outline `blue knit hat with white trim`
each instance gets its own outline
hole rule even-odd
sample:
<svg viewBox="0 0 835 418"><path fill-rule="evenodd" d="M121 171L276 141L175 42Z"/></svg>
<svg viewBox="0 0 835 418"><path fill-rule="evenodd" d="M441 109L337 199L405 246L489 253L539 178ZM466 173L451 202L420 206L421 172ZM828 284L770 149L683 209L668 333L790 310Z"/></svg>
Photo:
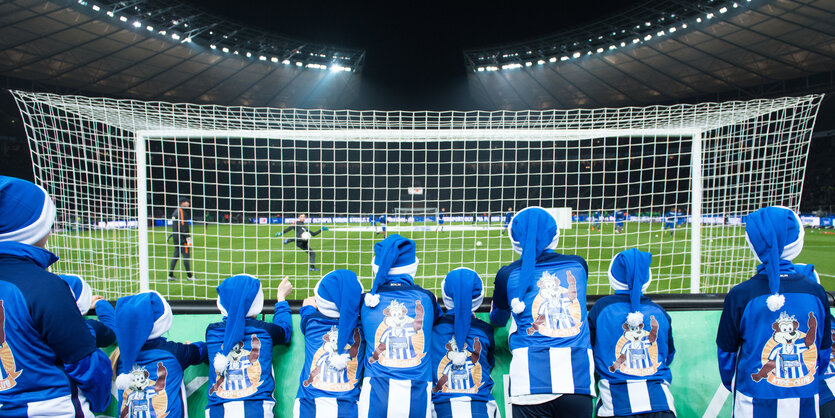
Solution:
<svg viewBox="0 0 835 418"><path fill-rule="evenodd" d="M535 206L523 209L514 216L508 226L508 234L514 250L521 255L522 264L520 274L508 280L507 287L507 292L513 312L520 315L526 308L524 301L525 296L534 284L533 276L537 258L547 250L555 249L559 241L559 230L556 220L552 214L540 207Z"/></svg>
<svg viewBox="0 0 835 418"><path fill-rule="evenodd" d="M771 294L767 299L767 305L772 312L779 310L785 303L785 297L779 293L781 270L780 272L781 259L789 262L798 256L802 250L805 232L802 224L796 213L788 208L780 206L770 206L756 211L748 215L746 219L746 240L756 259L763 265L768 277L769 290Z"/></svg>
<svg viewBox="0 0 835 418"><path fill-rule="evenodd" d="M115 317L116 323L115 332L119 347L121 360L121 364L116 381L116 387L120 390L126 390L132 382L129 374L135 363L142 346L150 339L159 338L169 330L173 321L171 309L166 300L157 291L150 291L135 295L118 298L115 310Z"/></svg>
<svg viewBox="0 0 835 418"><path fill-rule="evenodd" d="M56 215L56 208L50 196L42 187L28 181L12 177L0 176L0 229L0 242L9 241L32 245L44 238L50 231Z"/></svg>
<svg viewBox="0 0 835 418"><path fill-rule="evenodd" d="M419 260L416 257L416 247L415 242L396 234L394 234L379 242L375 243L374 250L375 255L372 261L372 270L375 275L371 291L364 299L366 306L375 307L379 302L379 295L376 294L378 288L388 281L389 276L400 276L412 281L416 274Z"/></svg>
<svg viewBox="0 0 835 418"><path fill-rule="evenodd" d="M458 351L450 354L450 358L457 367L464 364L466 360L464 348L471 326L473 313L482 303L484 296L484 287L482 279L476 272L468 268L458 268L449 272L441 284L444 305L449 310L454 310L454 334Z"/></svg>
<svg viewBox="0 0 835 418"><path fill-rule="evenodd" d="M92 290L88 283L80 276L72 274L61 274L58 276L68 284L76 302L77 307L82 315L86 314L90 309L93 295Z"/></svg>
<svg viewBox="0 0 835 418"><path fill-rule="evenodd" d="M639 311L640 301L641 297L648 287L652 279L650 269L652 254L648 252L644 252L634 248L619 252L613 259L610 264L608 272L611 287L617 292L628 292L630 301L630 312L627 317L627 323L631 326L636 327L643 322L643 314Z"/></svg>
<svg viewBox="0 0 835 418"><path fill-rule="evenodd" d="M240 274L225 279L217 288L217 305L222 315L226 317L223 342L220 350L215 356L213 363L216 372L219 376L227 369L228 363L227 356L236 344L242 341L245 336L245 322L246 318L257 316L263 310L264 298L262 287L260 280L248 274Z"/></svg>
<svg viewBox="0 0 835 418"><path fill-rule="evenodd" d="M331 359L331 365L338 370L344 369L347 365L350 358L344 351L349 339L357 325L359 318L359 312L363 288L357 276L352 270L341 269L330 272L315 285L314 292L317 309L326 316L339 319L336 346L337 356Z"/></svg>

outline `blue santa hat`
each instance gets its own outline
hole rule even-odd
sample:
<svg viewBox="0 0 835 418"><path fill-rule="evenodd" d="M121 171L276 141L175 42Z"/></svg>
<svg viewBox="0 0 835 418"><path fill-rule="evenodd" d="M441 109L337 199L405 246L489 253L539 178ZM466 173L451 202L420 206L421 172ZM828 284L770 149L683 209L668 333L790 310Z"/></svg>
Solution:
<svg viewBox="0 0 835 418"><path fill-rule="evenodd" d="M788 208L780 206L771 206L755 211L746 217L746 240L757 261L761 263L767 274L768 278L769 289L772 294L767 299L767 305L772 312L776 312L784 305L785 297L779 293L781 270L781 264L789 264L785 267L793 269L790 262L799 255L802 250L805 232L799 218L795 212Z"/></svg>
<svg viewBox="0 0 835 418"><path fill-rule="evenodd" d="M44 238L50 231L56 215L56 208L51 198L43 188L28 181L12 177L0 176L0 213L4 214L0 218L0 242L9 241L32 245Z"/></svg>
<svg viewBox="0 0 835 418"><path fill-rule="evenodd" d="M352 271L345 269L341 269L330 272L317 283L314 289L316 304L319 311L326 316L339 319L336 346L337 357L331 359L331 365L338 370L346 368L350 358L344 351L349 339L357 325L362 294L364 290L356 274Z"/></svg>
<svg viewBox="0 0 835 418"><path fill-rule="evenodd" d="M647 289L652 279L650 269L652 254L648 252L644 252L634 248L619 252L613 259L610 264L608 272L611 287L618 293L623 293L628 292L630 301L630 312L627 317L627 322L631 327L636 327L643 322L643 314L639 311L640 299L643 294Z"/></svg>
<svg viewBox="0 0 835 418"><path fill-rule="evenodd" d="M399 276L406 279L411 282L416 274L419 261L415 256L416 250L415 242L396 234L394 234L379 242L375 243L374 250L375 255L372 261L372 271L375 275L372 288L369 294L365 296L365 305L371 307L375 307L379 302L379 295L376 294L378 288L387 282L390 276Z"/></svg>
<svg viewBox="0 0 835 418"><path fill-rule="evenodd" d="M473 313L482 303L484 296L484 287L482 279L476 272L468 268L458 268L449 272L441 284L444 305L448 310L452 310L454 315L454 337L459 351L450 354L450 358L455 365L460 366L464 364L466 360L464 348L471 326Z"/></svg>
<svg viewBox="0 0 835 418"><path fill-rule="evenodd" d="M86 314L89 310L91 305L93 296L91 287L89 285L82 277L72 274L62 274L58 276L67 283L76 301L77 307L82 315Z"/></svg>
<svg viewBox="0 0 835 418"><path fill-rule="evenodd" d="M263 310L264 298L261 281L253 276L245 274L240 274L225 279L217 288L217 305L222 315L227 318L222 345L220 350L216 355L213 361L213 365L217 374L222 374L228 366L228 360L227 356L234 346L245 338L245 322L246 318L257 316Z"/></svg>
<svg viewBox="0 0 835 418"><path fill-rule="evenodd" d="M514 313L521 314L525 309L524 299L534 282L533 277L536 260L544 251L555 249L559 241L559 229L555 218L546 209L536 206L523 209L514 216L508 226L508 234L514 250L521 255L522 265L520 274L515 278L510 278L507 285L508 291L508 296L511 300L511 307Z"/></svg>
<svg viewBox="0 0 835 418"><path fill-rule="evenodd" d="M121 364L116 381L116 387L120 390L126 390L132 382L129 374L136 361L141 348L148 340L160 337L170 329L173 319L171 308L165 299L155 291L150 291L135 295L118 298L115 310L115 317L116 323L115 332L120 350Z"/></svg>

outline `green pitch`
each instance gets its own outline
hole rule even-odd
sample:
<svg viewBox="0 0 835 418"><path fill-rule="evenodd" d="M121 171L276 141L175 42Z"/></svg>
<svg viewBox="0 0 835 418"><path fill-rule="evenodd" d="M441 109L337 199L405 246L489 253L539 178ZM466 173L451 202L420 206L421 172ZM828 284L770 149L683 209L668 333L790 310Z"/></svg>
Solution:
<svg viewBox="0 0 835 418"><path fill-rule="evenodd" d="M347 225L326 225L331 229L311 239L310 246L317 254L316 264L322 272L308 271L308 255L295 247L293 243L283 244L283 239L293 234L277 238L273 235L285 228L280 225L209 224L193 226L192 268L196 276L196 281L186 281L181 261L176 268L177 281L167 281L168 265L173 247L167 240L171 228L151 228L149 234L150 287L173 299L210 299L216 296L215 288L225 277L245 273L262 279L267 298L273 298L278 284L283 276L290 276L295 289L290 298L301 299L310 296L317 280L329 271L348 267L359 274L366 289L370 288L373 275L370 267L374 243L384 238L371 231L345 231ZM580 255L587 260L589 267L589 294L609 294L607 271L610 259L621 249L635 247L653 253L653 282L649 292L689 292L690 232L688 228L677 228L672 237L660 224L626 223L625 233L615 234L613 224L604 224L601 230L590 230L588 224L580 223L562 232L558 251ZM470 228L466 230L435 232L435 224L415 224L412 231L396 232L416 241L420 262L416 281L423 287L437 291L445 274L453 268L468 267L478 271L488 286L488 296L492 294L492 279L500 267L518 259L507 237L498 229L487 229L487 224L447 224L447 228L458 226ZM51 246L62 258L52 271L80 274L88 279L96 290L109 298L138 291L138 260L135 248L125 243L136 242L136 230L93 231L60 233L52 237ZM754 264L744 241L742 228L704 227L702 231L707 247L703 253L703 282L711 286L703 291L726 291L730 281L738 282L749 276ZM826 289L835 289L835 261L831 255L835 246L835 234L807 229L804 251L796 261L815 264ZM737 270L736 277L728 281L726 271ZM737 266L741 263L747 267L741 271ZM125 277L130 270L134 276ZM314 232L319 226L311 225Z"/></svg>

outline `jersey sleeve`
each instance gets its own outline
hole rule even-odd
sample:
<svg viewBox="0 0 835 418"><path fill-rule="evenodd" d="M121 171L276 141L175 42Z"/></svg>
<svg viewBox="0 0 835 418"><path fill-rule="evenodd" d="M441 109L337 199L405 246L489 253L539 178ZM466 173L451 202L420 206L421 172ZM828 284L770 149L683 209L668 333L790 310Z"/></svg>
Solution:
<svg viewBox="0 0 835 418"><path fill-rule="evenodd" d="M107 407L111 398L110 394L112 383L112 370L110 362L107 356L100 350L96 349L91 353L75 362L71 363L65 363L63 367L67 376L75 382L88 400L93 411L104 411Z"/></svg>
<svg viewBox="0 0 835 418"><path fill-rule="evenodd" d="M99 300L95 305L95 311L98 318L103 324L111 330L115 330L115 311L112 305L108 301L104 300Z"/></svg>
<svg viewBox="0 0 835 418"><path fill-rule="evenodd" d="M208 352L206 342L178 343L169 341L166 348L170 353L176 357L183 370L190 366L202 363L207 362Z"/></svg>
<svg viewBox="0 0 835 418"><path fill-rule="evenodd" d="M294 229L295 226L293 225L291 225L287 227L282 231L282 234L286 233Z"/></svg>
<svg viewBox="0 0 835 418"><path fill-rule="evenodd" d="M667 312L663 311L666 318L669 326L668 339L668 353L666 361L667 366L670 366L674 359L676 351L674 343L673 334L672 322L671 318Z"/></svg>
<svg viewBox="0 0 835 418"><path fill-rule="evenodd" d="M76 363L97 350L95 341L77 307L68 285L56 277L49 280L42 280L37 283L37 288L28 294L27 302L34 327L48 346L52 349L61 363L68 364Z"/></svg>
<svg viewBox="0 0 835 418"><path fill-rule="evenodd" d="M509 273L507 265L500 269L497 273L494 280L494 291L492 301L492 306L489 317L492 324L498 326L504 326L506 325L511 313L507 298L507 282Z"/></svg>
<svg viewBox="0 0 835 418"><path fill-rule="evenodd" d="M101 322L93 319L87 319L87 323L88 327L92 330L94 335L97 347L106 347L111 345L116 342L116 338L115 334L111 329Z"/></svg>
<svg viewBox="0 0 835 418"><path fill-rule="evenodd" d="M742 341L741 338L740 327L741 315L745 305L738 301L733 288L725 299L716 338L718 367L723 385L729 390L733 391L732 384L735 373L736 360L739 347Z"/></svg>
<svg viewBox="0 0 835 418"><path fill-rule="evenodd" d="M317 310L314 306L309 305L307 306L302 306L299 313L300 317L300 329L303 335L305 334L308 323L311 317Z"/></svg>
<svg viewBox="0 0 835 418"><path fill-rule="evenodd" d="M285 344L290 342L292 334L292 323L291 310L288 303L285 301L280 301L275 306L275 312L272 323L265 323L265 329L270 335L275 345L276 344Z"/></svg>

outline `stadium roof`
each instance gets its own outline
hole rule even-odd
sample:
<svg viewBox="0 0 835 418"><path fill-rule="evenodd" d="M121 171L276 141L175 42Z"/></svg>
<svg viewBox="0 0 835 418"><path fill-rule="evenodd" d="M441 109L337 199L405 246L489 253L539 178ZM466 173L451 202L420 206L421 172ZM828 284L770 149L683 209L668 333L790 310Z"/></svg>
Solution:
<svg viewBox="0 0 835 418"><path fill-rule="evenodd" d="M125 1L12 0L0 3L0 75L82 91L120 97L151 98L178 101L277 106L321 107L338 103L341 95L354 88L355 72L360 69L364 60L364 51L310 43L243 26L177 2L157 0Z"/></svg>
<svg viewBox="0 0 835 418"><path fill-rule="evenodd" d="M468 50L464 53L471 71L471 88L485 101L496 108L523 109L619 106L632 104L672 102L686 98L703 98L721 92L735 92L738 97L759 97L775 94L809 92L817 88L831 89L835 81L835 0L740 0L736 2L708 1L704 2L650 1L620 15L556 35L503 46ZM790 79L799 86L786 86ZM771 93L762 87L769 86L775 90Z"/></svg>

